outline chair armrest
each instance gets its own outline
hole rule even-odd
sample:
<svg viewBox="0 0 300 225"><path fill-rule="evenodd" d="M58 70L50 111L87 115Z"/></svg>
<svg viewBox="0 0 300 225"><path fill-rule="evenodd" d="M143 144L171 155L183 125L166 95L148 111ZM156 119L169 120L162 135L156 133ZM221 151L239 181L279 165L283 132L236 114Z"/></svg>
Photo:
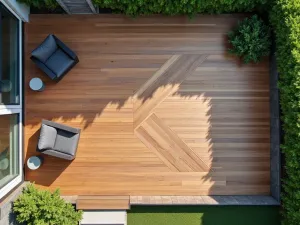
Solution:
<svg viewBox="0 0 300 225"><path fill-rule="evenodd" d="M76 54L68 47L54 35L53 35L59 48L61 48L65 53L69 55L69 57L76 61L77 59L78 61L78 58Z"/></svg>
<svg viewBox="0 0 300 225"><path fill-rule="evenodd" d="M71 133L79 134L81 131L81 129L77 128L75 128L61 124L51 121L46 120L42 120L42 124L43 124L59 129L70 132Z"/></svg>
<svg viewBox="0 0 300 225"><path fill-rule="evenodd" d="M33 62L44 72L53 80L55 80L57 77L57 75L42 62L33 56L30 57Z"/></svg>
<svg viewBox="0 0 300 225"><path fill-rule="evenodd" d="M49 149L45 150L39 150L37 151L51 156L52 156L60 158L67 160L71 160L70 161L74 159L75 158L75 154L74 156L72 155L67 154L62 152L60 152L54 149Z"/></svg>

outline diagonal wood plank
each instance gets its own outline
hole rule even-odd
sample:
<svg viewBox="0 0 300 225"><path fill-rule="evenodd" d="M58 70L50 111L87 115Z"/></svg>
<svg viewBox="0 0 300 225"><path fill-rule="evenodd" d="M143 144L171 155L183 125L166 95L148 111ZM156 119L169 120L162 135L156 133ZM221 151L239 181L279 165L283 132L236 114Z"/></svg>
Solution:
<svg viewBox="0 0 300 225"><path fill-rule="evenodd" d="M168 70L173 64L176 61L180 58L180 55L173 55L168 61L164 63L162 67L157 70L154 75L150 77L145 84L140 87L135 93L133 97L133 99L137 100L137 99L142 97L151 86Z"/></svg>
<svg viewBox="0 0 300 225"><path fill-rule="evenodd" d="M144 84L136 93L134 97L134 127L137 128L143 121L149 117L157 105L159 105L167 97L177 91L181 83L185 80L187 76L194 72L199 65L204 62L208 55L183 55L179 56L175 55L168 60L157 73Z"/></svg>
<svg viewBox="0 0 300 225"><path fill-rule="evenodd" d="M168 126L164 124L162 120L158 118L155 114L153 114L145 120L142 125L135 130L136 136L150 149L155 152L160 159L173 171L186 172L192 172L190 171L199 172L208 171L209 169L205 163L173 132Z"/></svg>

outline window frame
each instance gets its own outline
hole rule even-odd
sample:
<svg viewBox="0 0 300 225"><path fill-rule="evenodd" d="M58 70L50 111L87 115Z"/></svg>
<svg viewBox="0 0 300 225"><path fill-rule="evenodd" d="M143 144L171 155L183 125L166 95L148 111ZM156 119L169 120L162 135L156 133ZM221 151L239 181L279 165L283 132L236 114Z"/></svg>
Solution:
<svg viewBox="0 0 300 225"><path fill-rule="evenodd" d="M22 110L18 109L3 109L1 110L0 111L0 116L3 115L14 115L14 114L18 115L18 126L19 131L18 136L19 160L19 166L18 164L19 170L19 174L14 179L9 182L3 187L0 190L0 199L3 197L24 180L23 171L23 134L22 128L23 120Z"/></svg>
<svg viewBox="0 0 300 225"><path fill-rule="evenodd" d="M19 132L18 137L19 163L18 168L19 166L19 173L17 177L16 177L5 185L5 186L0 189L0 199L7 195L7 194L22 182L24 181L23 162L24 164L23 157L23 102L23 22L21 18L9 7L5 1L1 0L0 1L18 20L19 22L19 35L18 39L19 43L19 56L18 54L19 60L19 96L20 99L19 104L9 105L0 105L0 116L2 115L6 115L17 114L19 119L18 124Z"/></svg>

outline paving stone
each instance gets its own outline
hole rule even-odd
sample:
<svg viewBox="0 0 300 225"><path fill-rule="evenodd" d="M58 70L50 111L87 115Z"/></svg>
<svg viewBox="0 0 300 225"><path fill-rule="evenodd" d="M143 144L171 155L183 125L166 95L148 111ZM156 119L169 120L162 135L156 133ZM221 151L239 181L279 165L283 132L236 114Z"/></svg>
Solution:
<svg viewBox="0 0 300 225"><path fill-rule="evenodd" d="M143 196L142 199L143 204L150 204L150 196Z"/></svg>
<svg viewBox="0 0 300 225"><path fill-rule="evenodd" d="M203 199L205 204L219 205L219 203L216 199L215 201L215 196L202 196Z"/></svg>
<svg viewBox="0 0 300 225"><path fill-rule="evenodd" d="M162 198L161 196L155 196L155 203L158 204L162 204L163 203Z"/></svg>
<svg viewBox="0 0 300 225"><path fill-rule="evenodd" d="M150 203L152 204L156 204L156 201L155 196L150 196Z"/></svg>
<svg viewBox="0 0 300 225"><path fill-rule="evenodd" d="M178 200L177 196L172 196L172 204L178 204L179 201Z"/></svg>
<svg viewBox="0 0 300 225"><path fill-rule="evenodd" d="M137 204L138 203L137 196L130 196L130 204Z"/></svg>
<svg viewBox="0 0 300 225"><path fill-rule="evenodd" d="M275 199L271 196L255 196L249 196L131 196L130 201L131 205L279 205L279 201L275 198ZM274 185L274 188L279 188L278 186Z"/></svg>
<svg viewBox="0 0 300 225"><path fill-rule="evenodd" d="M186 204L186 200L185 196L178 196L178 203L181 204Z"/></svg>
<svg viewBox="0 0 300 225"><path fill-rule="evenodd" d="M204 204L204 200L203 200L202 196L197 196L195 197L197 204Z"/></svg>
<svg viewBox="0 0 300 225"><path fill-rule="evenodd" d="M162 202L164 204L168 204L168 205L172 204L172 201L171 196L161 196Z"/></svg>
<svg viewBox="0 0 300 225"><path fill-rule="evenodd" d="M279 92L277 88L274 88L270 89L270 110L271 118L274 117L274 118L278 118L280 117L280 113L279 98Z"/></svg>
<svg viewBox="0 0 300 225"><path fill-rule="evenodd" d="M7 215L3 218L0 220L0 225L15 225L19 224L17 223L13 214L9 214Z"/></svg>
<svg viewBox="0 0 300 225"><path fill-rule="evenodd" d="M278 74L277 66L275 50L275 45L273 44L271 52L270 69L270 79L269 84L270 82L270 88L277 88L278 86L278 81L277 83L279 76L279 72Z"/></svg>
<svg viewBox="0 0 300 225"><path fill-rule="evenodd" d="M142 196L137 196L137 201L140 203L142 203Z"/></svg>
<svg viewBox="0 0 300 225"><path fill-rule="evenodd" d="M280 187L281 183L280 178L281 168L280 141L281 137L280 130L280 112L279 95L278 84L279 74L277 70L276 57L275 53L276 49L274 40L271 47L270 74L270 112L271 116L270 127L270 138L271 146L270 144L271 168L271 195L278 201L280 201Z"/></svg>
<svg viewBox="0 0 300 225"><path fill-rule="evenodd" d="M186 196L187 205L188 204L196 204L197 203L195 198L193 197L195 196Z"/></svg>
<svg viewBox="0 0 300 225"><path fill-rule="evenodd" d="M235 199L238 203L240 205L252 205L248 197L249 196L236 196Z"/></svg>

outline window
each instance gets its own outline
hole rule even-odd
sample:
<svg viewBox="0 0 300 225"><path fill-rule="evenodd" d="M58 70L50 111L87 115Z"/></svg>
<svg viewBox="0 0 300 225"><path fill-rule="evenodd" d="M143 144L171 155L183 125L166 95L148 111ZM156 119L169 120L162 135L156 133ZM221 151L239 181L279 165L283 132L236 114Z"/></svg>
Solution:
<svg viewBox="0 0 300 225"><path fill-rule="evenodd" d="M19 136L19 121L18 114L10 114L6 115L0 115L0 172L0 189L19 175L19 142L18 144Z"/></svg>
<svg viewBox="0 0 300 225"><path fill-rule="evenodd" d="M23 181L23 174L22 169L23 159L22 150L23 152L22 139L22 82L21 84L22 76L22 20L8 7L6 3L0 0L0 81L0 202L3 197L9 193L12 189Z"/></svg>
<svg viewBox="0 0 300 225"><path fill-rule="evenodd" d="M18 19L2 4L0 4L0 59L0 104L11 105L18 104L20 103L19 88L20 83L19 80L19 29L20 23Z"/></svg>

